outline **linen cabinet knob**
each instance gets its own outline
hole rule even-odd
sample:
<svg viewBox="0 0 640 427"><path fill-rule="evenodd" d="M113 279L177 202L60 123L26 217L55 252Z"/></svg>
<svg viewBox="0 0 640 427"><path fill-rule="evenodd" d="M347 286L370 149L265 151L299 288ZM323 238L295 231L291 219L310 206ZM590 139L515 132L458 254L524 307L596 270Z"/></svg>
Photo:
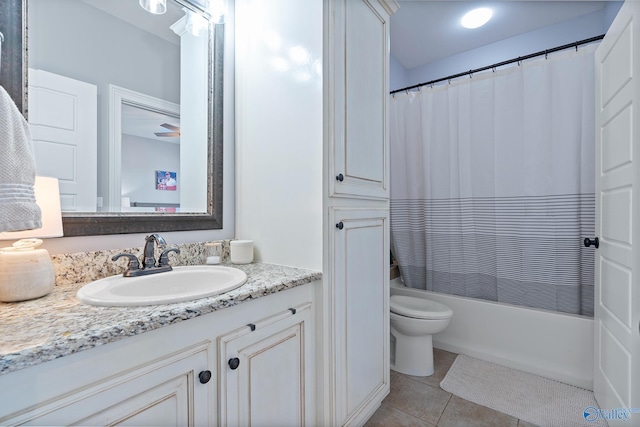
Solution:
<svg viewBox="0 0 640 427"><path fill-rule="evenodd" d="M203 371L201 371L198 376L200 383L205 384L209 382L212 376L212 375L211 371L207 370Z"/></svg>
<svg viewBox="0 0 640 427"><path fill-rule="evenodd" d="M239 358L230 358L228 362L230 369L234 370L237 369L240 363L240 362Z"/></svg>

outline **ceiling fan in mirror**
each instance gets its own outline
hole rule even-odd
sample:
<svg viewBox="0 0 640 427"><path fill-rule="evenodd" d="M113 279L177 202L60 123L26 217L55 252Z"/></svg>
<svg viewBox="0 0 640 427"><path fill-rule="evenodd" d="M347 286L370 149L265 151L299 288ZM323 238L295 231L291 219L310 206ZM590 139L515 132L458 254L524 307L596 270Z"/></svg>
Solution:
<svg viewBox="0 0 640 427"><path fill-rule="evenodd" d="M165 132L155 132L155 135L159 137L179 137L180 135L180 128L179 126L175 126L167 123L164 123L160 125L160 126L170 130L171 131Z"/></svg>

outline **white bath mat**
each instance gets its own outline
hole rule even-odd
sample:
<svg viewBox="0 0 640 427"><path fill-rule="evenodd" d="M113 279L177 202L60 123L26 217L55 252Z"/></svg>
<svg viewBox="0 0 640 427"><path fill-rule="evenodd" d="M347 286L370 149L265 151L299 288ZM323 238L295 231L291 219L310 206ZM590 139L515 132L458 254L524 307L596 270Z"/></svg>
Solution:
<svg viewBox="0 0 640 427"><path fill-rule="evenodd" d="M459 354L440 385L442 389L464 399L529 422L542 427L603 426L607 425L598 412L599 407L596 402L592 392L587 390L542 377Z"/></svg>

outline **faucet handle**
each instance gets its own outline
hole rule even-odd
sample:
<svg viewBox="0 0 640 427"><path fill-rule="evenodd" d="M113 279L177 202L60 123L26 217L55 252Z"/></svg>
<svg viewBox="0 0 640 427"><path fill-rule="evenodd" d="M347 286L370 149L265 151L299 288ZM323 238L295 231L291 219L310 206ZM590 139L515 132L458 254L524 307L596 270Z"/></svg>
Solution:
<svg viewBox="0 0 640 427"><path fill-rule="evenodd" d="M170 252L174 252L177 254L181 253L179 252L181 251L177 248L171 248L162 252L159 259L158 263L158 267L162 267L169 266L170 268L168 255Z"/></svg>
<svg viewBox="0 0 640 427"><path fill-rule="evenodd" d="M121 253L112 257L112 261L116 262L115 261L122 257L125 257L129 259L128 266L127 270L123 273L123 276L127 277L131 272L131 271L138 270L139 268L139 261L137 257L135 255L126 253Z"/></svg>

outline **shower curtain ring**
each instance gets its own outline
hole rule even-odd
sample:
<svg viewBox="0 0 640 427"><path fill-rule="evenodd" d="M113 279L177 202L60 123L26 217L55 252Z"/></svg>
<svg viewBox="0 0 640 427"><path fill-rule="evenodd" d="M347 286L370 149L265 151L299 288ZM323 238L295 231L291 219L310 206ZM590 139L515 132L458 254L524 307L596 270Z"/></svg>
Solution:
<svg viewBox="0 0 640 427"><path fill-rule="evenodd" d="M473 77L473 73L471 69L469 72L469 77L472 78Z"/></svg>

